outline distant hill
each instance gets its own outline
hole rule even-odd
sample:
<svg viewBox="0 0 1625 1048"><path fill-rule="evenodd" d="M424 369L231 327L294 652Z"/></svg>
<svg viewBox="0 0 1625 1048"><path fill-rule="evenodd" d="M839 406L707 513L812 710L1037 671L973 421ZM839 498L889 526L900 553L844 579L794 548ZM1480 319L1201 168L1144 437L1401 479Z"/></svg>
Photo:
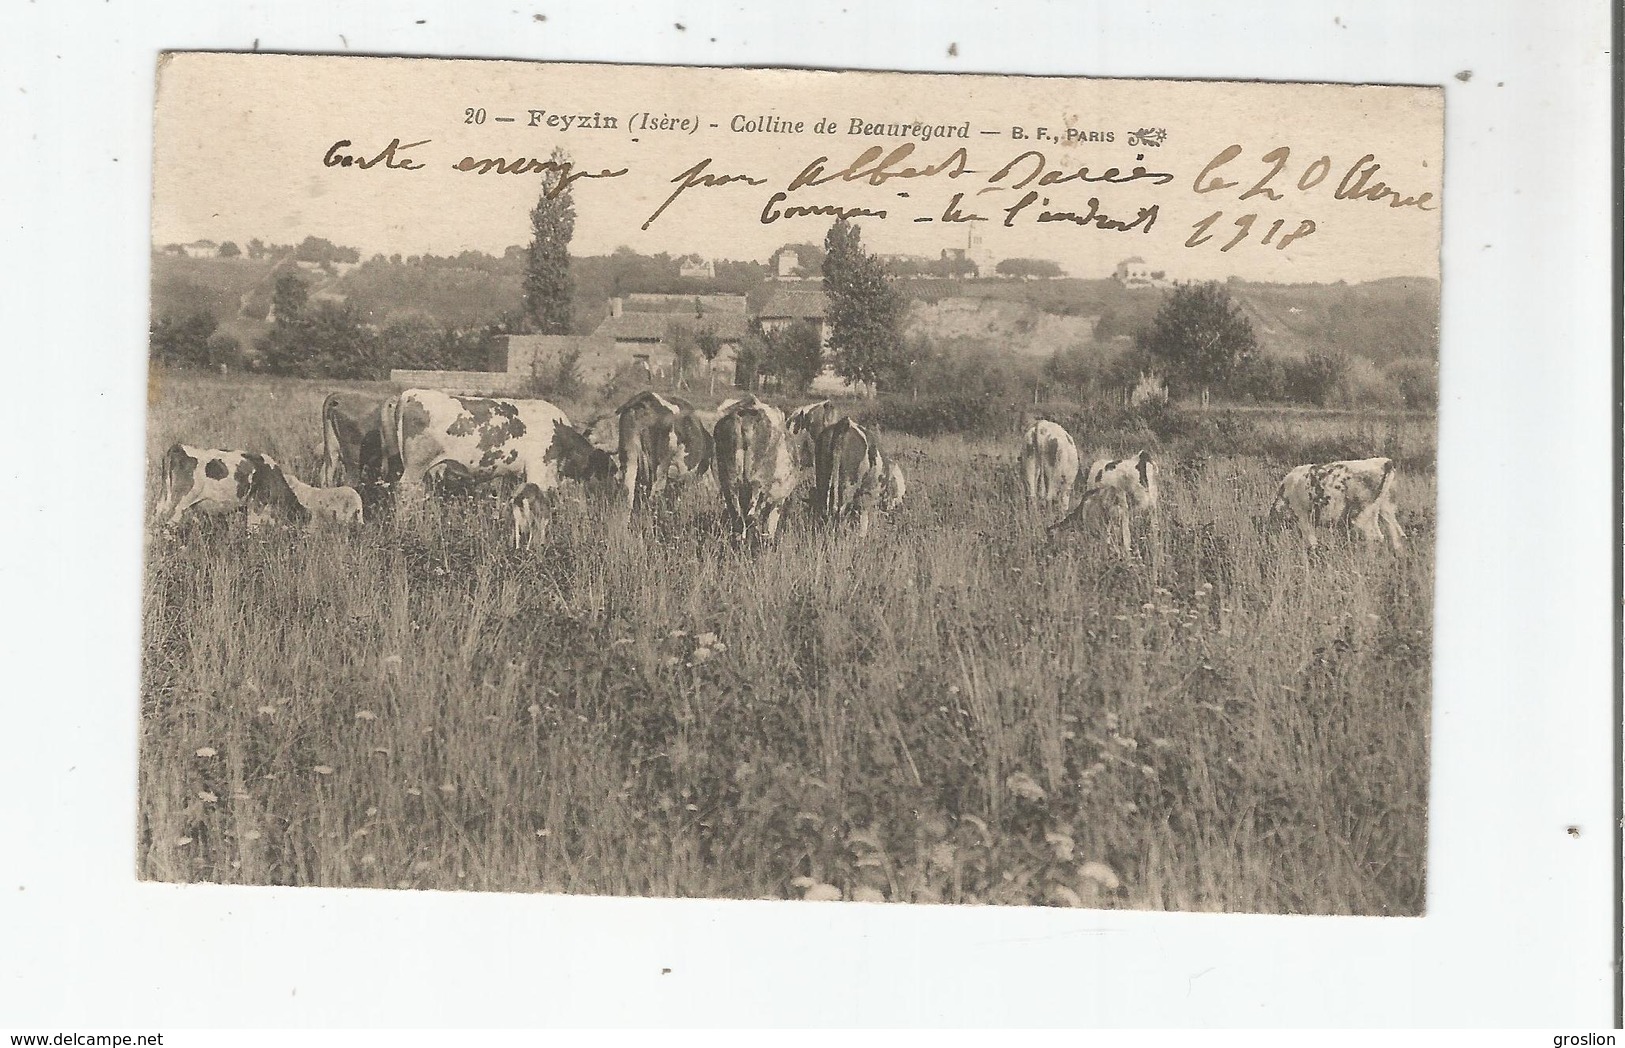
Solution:
<svg viewBox="0 0 1625 1048"><path fill-rule="evenodd" d="M1024 357L1046 357L1061 349L1093 350L1103 355L1114 352L1153 318L1168 292L1154 289L1128 289L1117 281L1065 278L1050 280L909 280L900 285L912 299L907 320L908 332L940 340L970 339ZM1265 352L1287 358L1300 358L1317 349L1338 348L1383 364L1401 358L1438 359L1439 282L1421 278L1397 278L1358 284L1267 284L1231 281L1226 286L1250 320Z"/></svg>
<svg viewBox="0 0 1625 1048"><path fill-rule="evenodd" d="M1166 291L1127 288L1113 279L1062 278L1046 280L976 279L907 279L898 284L909 300L908 332L943 341L975 341L994 351L1041 359L1059 350L1077 348L1104 355L1116 352L1157 313ZM1227 287L1245 311L1267 353L1296 359L1318 348L1337 347L1382 364L1403 358L1438 359L1439 282L1420 278L1396 278L1357 284L1264 284L1230 280ZM314 298L345 299L376 327L406 318L464 330L505 319L519 309L522 293L522 252L511 248L502 258L469 251L455 258L374 259L335 273L298 267ZM277 272L297 269L289 253L277 259L195 258L153 252L152 304L154 317L209 312L247 347L266 330L265 320ZM715 280L680 279L676 257L644 256L624 251L574 260L576 333L589 333L606 314L609 297L637 292L748 294L752 307L758 307L767 288L765 267L753 262L717 262Z"/></svg>

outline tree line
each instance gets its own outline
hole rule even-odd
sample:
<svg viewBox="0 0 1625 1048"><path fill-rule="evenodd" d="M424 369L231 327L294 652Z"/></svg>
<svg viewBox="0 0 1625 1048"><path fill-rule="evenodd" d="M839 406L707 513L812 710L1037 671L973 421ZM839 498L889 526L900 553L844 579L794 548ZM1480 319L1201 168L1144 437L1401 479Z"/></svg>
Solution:
<svg viewBox="0 0 1625 1048"><path fill-rule="evenodd" d="M312 378L385 378L391 366L443 370L489 370L502 368L506 333L577 334L578 262L569 255L576 217L571 192L549 171L530 215L531 243L508 251L500 261L473 251L444 259L414 255L414 264L475 268L482 257L497 266L521 266L520 300L511 314L468 330L419 319L395 320L379 329L365 323L352 304L325 298L312 301L308 284L294 271L276 276L270 329L255 345L259 365L269 372ZM1006 395L1013 369L992 353L904 337L907 298L899 288L897 266L864 249L859 227L843 218L832 224L820 245L790 244L804 273L816 265L827 304L823 331L804 319L770 331L754 320L735 353L734 383L742 388L804 391L827 367L846 382L871 393L940 390L989 396ZM1331 404L1371 365L1336 349L1315 350L1301 360L1284 360L1261 352L1252 324L1223 283L1180 284L1169 290L1151 322L1132 332L1132 347L1103 361L1098 352L1062 351L1045 362L1035 381L1098 393L1150 386L1178 395ZM151 332L151 356L170 367L214 367L242 360L241 347L207 314L155 320ZM705 324L674 320L663 339L680 377L702 358L712 381L722 342ZM1380 378L1406 406L1430 407L1436 399L1436 369L1430 360L1409 357L1392 361ZM678 260L660 256L648 259L623 248L610 257L627 272L610 277L610 293L649 291ZM357 261L358 254L322 238L308 237L291 251L301 262ZM1001 270L1006 276L1053 277L1060 268L1038 259L1008 259ZM750 262L727 274L730 280L759 287L766 268ZM573 359L551 384L575 382ZM274 250L250 240L250 256ZM569 158L555 149L555 162Z"/></svg>

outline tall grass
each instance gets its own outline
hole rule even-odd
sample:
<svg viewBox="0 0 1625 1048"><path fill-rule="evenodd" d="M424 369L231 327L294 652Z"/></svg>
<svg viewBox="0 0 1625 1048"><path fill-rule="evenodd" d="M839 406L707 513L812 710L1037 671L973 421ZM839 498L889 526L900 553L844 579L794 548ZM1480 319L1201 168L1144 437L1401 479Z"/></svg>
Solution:
<svg viewBox="0 0 1625 1048"><path fill-rule="evenodd" d="M1423 908L1431 613L1431 476L1407 473L1403 494L1418 541L1401 557L1336 544L1311 561L1293 542L1254 530L1279 474L1251 456L1195 456L1165 483L1166 518L1155 557L1133 558L1083 535L1052 546L1020 501L1011 450L1003 442L887 436L909 475L909 503L864 539L818 527L796 508L774 548L740 552L724 540L717 492L703 483L681 495L671 513L621 530L601 492L564 500L542 549L510 551L503 525L478 504L405 509L392 522L347 532L245 534L237 522L204 523L148 546L139 869L149 879L726 897L799 897L806 889L865 899L1412 915ZM201 406L208 389L173 386L152 411L155 449L179 436L288 454L311 434L321 391L295 383L218 384L218 403Z"/></svg>

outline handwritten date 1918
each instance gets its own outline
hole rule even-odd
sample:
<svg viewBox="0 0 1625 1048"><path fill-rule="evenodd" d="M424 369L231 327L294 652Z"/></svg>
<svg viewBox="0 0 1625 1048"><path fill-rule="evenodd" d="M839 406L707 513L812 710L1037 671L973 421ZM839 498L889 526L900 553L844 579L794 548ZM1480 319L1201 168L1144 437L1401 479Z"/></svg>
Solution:
<svg viewBox="0 0 1625 1048"><path fill-rule="evenodd" d="M1315 221L1306 218L1301 220L1293 231L1275 238L1286 224L1286 219L1276 219L1259 240L1260 245L1274 245L1277 250L1283 250L1292 242L1314 233L1317 227ZM1223 211L1216 211L1194 225L1192 234L1185 242L1185 247L1197 247L1211 240L1214 235L1207 231L1223 217ZM1235 219L1234 224L1239 231L1218 249L1222 252L1227 252L1249 237L1259 216L1255 214L1246 214Z"/></svg>

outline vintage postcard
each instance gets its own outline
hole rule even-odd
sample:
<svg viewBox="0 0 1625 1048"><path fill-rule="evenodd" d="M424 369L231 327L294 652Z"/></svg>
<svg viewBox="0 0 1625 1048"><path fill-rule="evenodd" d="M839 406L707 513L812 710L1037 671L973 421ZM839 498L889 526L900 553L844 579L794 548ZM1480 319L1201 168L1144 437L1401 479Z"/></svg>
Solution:
<svg viewBox="0 0 1625 1048"><path fill-rule="evenodd" d="M1426 900L1443 117L1442 88L175 53L157 64L138 875L162 881L687 897L1418 916Z"/></svg>

